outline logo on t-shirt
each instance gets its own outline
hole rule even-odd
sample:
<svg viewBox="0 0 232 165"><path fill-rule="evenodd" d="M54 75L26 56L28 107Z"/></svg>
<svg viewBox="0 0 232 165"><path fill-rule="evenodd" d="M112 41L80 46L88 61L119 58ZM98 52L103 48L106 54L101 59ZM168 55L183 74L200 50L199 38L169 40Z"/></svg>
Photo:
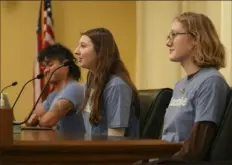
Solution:
<svg viewBox="0 0 232 165"><path fill-rule="evenodd" d="M169 106L178 107L182 106L186 106L188 99L187 98L182 96L183 97L177 98L172 98L170 102Z"/></svg>

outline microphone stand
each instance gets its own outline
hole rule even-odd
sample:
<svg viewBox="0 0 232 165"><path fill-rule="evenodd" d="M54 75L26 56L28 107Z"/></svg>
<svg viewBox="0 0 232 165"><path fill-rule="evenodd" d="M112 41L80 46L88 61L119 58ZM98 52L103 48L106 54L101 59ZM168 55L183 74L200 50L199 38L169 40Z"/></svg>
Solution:
<svg viewBox="0 0 232 165"><path fill-rule="evenodd" d="M18 96L15 101L12 107L13 110L18 100L22 93L22 92L27 84L32 81L36 79L41 79L45 76L42 74L37 75L35 78L34 78L26 82L19 93Z"/></svg>
<svg viewBox="0 0 232 165"><path fill-rule="evenodd" d="M34 111L36 107L39 102L40 99L48 86L50 81L52 77L55 72L56 71L61 68L64 67L71 65L72 62L71 61L68 61L64 62L64 64L55 69L50 76L45 86L39 96L30 113L26 119L26 120L19 122L13 121L13 125L21 125L26 123L30 118Z"/></svg>
<svg viewBox="0 0 232 165"><path fill-rule="evenodd" d="M13 82L12 84L7 86L3 88L0 92L1 93L6 89L9 87L14 86L18 84L17 82Z"/></svg>

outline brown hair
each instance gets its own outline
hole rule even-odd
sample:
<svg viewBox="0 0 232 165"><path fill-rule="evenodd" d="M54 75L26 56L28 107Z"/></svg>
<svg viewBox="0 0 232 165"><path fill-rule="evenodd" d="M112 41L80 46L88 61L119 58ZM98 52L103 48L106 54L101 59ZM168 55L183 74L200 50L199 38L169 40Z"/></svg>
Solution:
<svg viewBox="0 0 232 165"><path fill-rule="evenodd" d="M225 67L225 51L224 47L220 41L219 37L216 31L215 27L212 22L206 15L197 13L189 12L185 12L174 19L181 23L182 23L183 26L191 36L195 39L197 44L196 47L196 53L193 58L193 61L197 66L202 67L207 67L212 66L218 69Z"/></svg>
<svg viewBox="0 0 232 165"><path fill-rule="evenodd" d="M90 96L91 89L95 89L91 98L92 108L90 114L90 120L89 118L91 124L98 124L102 121L101 112L101 108L103 108L103 103L102 96L104 89L110 78L113 75L119 76L123 80L132 88L133 94L133 100L132 100L135 106L136 113L138 118L139 114L139 101L138 94L136 88L131 79L129 73L120 57L120 53L119 52L118 47L111 32L104 28L98 28L92 29L87 31L81 34L88 36L91 40L94 46L95 51L97 55L97 60L96 65L95 72L93 73L89 71L88 73L86 86L87 86L85 93L85 98L81 109L84 110L85 107Z"/></svg>

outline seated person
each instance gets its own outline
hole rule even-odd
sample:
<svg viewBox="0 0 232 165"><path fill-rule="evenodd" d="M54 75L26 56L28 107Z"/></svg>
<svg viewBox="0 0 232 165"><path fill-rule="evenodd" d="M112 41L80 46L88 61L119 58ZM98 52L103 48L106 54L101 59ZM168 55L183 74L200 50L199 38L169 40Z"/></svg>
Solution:
<svg viewBox="0 0 232 165"><path fill-rule="evenodd" d="M79 43L75 51L80 66L89 70L87 78L84 103L82 108L88 135L89 134L94 135L137 137L139 134L139 100L137 91L123 62L120 57L118 48L113 36L110 31L104 28L95 28L82 33Z"/></svg>
<svg viewBox="0 0 232 165"><path fill-rule="evenodd" d="M207 159L208 153L217 132L218 127L222 118L225 108L228 93L230 89L224 78L218 70L225 66L225 50L219 38L215 28L211 20L206 15L190 12L186 12L175 18L172 24L172 29L168 36L166 45L169 47L169 59L174 62L179 62L185 71L187 76L177 82L174 89L172 98L165 114L163 131L162 135L162 139L172 142L179 142L183 143L183 147L168 160L166 162L179 161L202 161ZM165 163L165 160L160 160L155 164Z"/></svg>
<svg viewBox="0 0 232 165"><path fill-rule="evenodd" d="M44 102L37 107L27 123L25 124L28 126L35 126L37 125L41 127L51 127L56 126L57 131L68 132L85 132L85 128L82 114L77 112L80 112L79 107L83 100L84 96L84 87L77 82L80 78L81 74L80 69L75 63L75 58L70 50L60 44L56 44L49 46L42 50L38 57L39 64L40 62L44 68L44 73L47 80L50 77L52 72L66 61L70 61L73 63L67 67L63 67L55 71L50 81L50 83L54 89L48 96Z"/></svg>

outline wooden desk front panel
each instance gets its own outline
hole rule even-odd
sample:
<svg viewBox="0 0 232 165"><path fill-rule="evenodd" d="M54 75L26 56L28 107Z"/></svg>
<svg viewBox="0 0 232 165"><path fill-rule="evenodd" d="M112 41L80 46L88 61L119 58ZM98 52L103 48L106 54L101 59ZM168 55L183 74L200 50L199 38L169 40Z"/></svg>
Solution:
<svg viewBox="0 0 232 165"><path fill-rule="evenodd" d="M82 137L78 138L66 136L58 136L55 132L51 131L23 131L19 137L15 138L14 145L0 149L2 150L1 159L3 163L21 163L26 164L43 163L57 163L62 164L77 163L83 164L88 163L100 164L105 163L130 164L136 161L144 159L153 158L161 158L170 156L181 148L181 144L171 143L160 140L137 140L110 138L104 138L86 139Z"/></svg>

